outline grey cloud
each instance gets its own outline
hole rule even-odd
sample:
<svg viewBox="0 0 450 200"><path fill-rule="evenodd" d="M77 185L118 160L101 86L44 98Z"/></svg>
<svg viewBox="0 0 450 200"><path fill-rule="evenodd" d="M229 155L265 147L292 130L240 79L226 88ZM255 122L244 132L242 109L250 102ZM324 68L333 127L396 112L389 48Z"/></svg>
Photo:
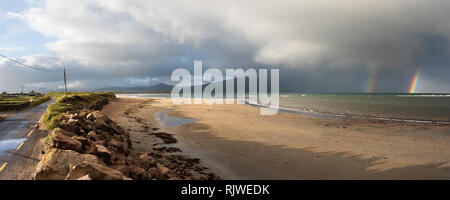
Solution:
<svg viewBox="0 0 450 200"><path fill-rule="evenodd" d="M46 45L71 72L71 78L84 87L94 87L91 80L102 79L102 85L132 85L133 83L121 80L130 79L143 80L147 78L168 77L173 69L181 67L192 68L194 60L203 59L205 67L278 67L280 71L282 88L299 91L321 91L356 92L363 91L372 71L378 71L378 83L375 91L386 92L405 92L416 69L422 69L423 86L418 91L439 91L450 92L448 79L450 59L449 40L450 36L449 19L450 2L445 0L391 0L335 1L331 0L279 1L174 1L136 1L114 0L88 1L67 1L47 0L43 7L30 9L18 15L36 31L58 39ZM48 74L30 79L34 82L57 81ZM139 81L135 84L147 84Z"/></svg>

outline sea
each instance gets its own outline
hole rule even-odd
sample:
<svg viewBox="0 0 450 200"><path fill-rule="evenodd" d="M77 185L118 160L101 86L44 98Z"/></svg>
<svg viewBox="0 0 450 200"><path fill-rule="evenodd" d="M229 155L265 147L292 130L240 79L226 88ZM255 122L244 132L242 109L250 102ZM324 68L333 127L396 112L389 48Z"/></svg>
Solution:
<svg viewBox="0 0 450 200"><path fill-rule="evenodd" d="M330 118L341 118L348 119L350 118L368 120L381 120L405 122L428 123L450 124L450 94L423 94L417 93L413 94L405 93L280 93L280 111L291 112L319 117ZM169 98L171 94L118 94L118 96L139 97L164 97ZM257 103L246 101L250 104L255 104Z"/></svg>

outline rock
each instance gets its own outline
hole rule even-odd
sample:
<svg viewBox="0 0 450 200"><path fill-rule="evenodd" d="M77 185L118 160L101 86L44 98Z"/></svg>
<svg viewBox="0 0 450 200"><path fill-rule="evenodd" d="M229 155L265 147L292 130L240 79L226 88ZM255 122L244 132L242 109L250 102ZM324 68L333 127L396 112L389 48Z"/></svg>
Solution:
<svg viewBox="0 0 450 200"><path fill-rule="evenodd" d="M129 150L128 148L128 154L126 155L130 156L137 157L136 152L135 150L130 148Z"/></svg>
<svg viewBox="0 0 450 200"><path fill-rule="evenodd" d="M92 141L88 141L90 140L86 138L81 136L72 136L72 139L74 139L78 141L84 146L89 146L91 142Z"/></svg>
<svg viewBox="0 0 450 200"><path fill-rule="evenodd" d="M118 141L122 142L122 138L120 136L122 135L117 134L113 134L113 139L117 140Z"/></svg>
<svg viewBox="0 0 450 200"><path fill-rule="evenodd" d="M122 134L121 136L120 134L120 139L123 143L124 142L128 143L129 140L128 137Z"/></svg>
<svg viewBox="0 0 450 200"><path fill-rule="evenodd" d="M76 134L66 131L63 130L59 128L56 128L52 133L52 134L59 133L57 134L62 134L69 137L77 136Z"/></svg>
<svg viewBox="0 0 450 200"><path fill-rule="evenodd" d="M127 166L130 178L132 178L134 180L146 180L151 178L151 174L150 176L143 168L138 167L134 165L131 165Z"/></svg>
<svg viewBox="0 0 450 200"><path fill-rule="evenodd" d="M156 135L155 136L160 138L164 143L169 144L176 143L177 141L173 135L174 134L171 134L163 132L156 132L152 133L152 135Z"/></svg>
<svg viewBox="0 0 450 200"><path fill-rule="evenodd" d="M144 165L144 169L148 169L152 163L153 162L153 158L152 158L147 154L141 154L139 157L139 158L143 164Z"/></svg>
<svg viewBox="0 0 450 200"><path fill-rule="evenodd" d="M125 160L127 165L137 165L138 163L136 158L132 156L127 156Z"/></svg>
<svg viewBox="0 0 450 200"><path fill-rule="evenodd" d="M90 113L86 115L86 119L91 121L94 122L96 118L95 117L93 113Z"/></svg>
<svg viewBox="0 0 450 200"><path fill-rule="evenodd" d="M147 163L140 159L134 156L129 156L131 155L127 156L125 160L127 165L135 165L139 167L144 169L148 169L148 163Z"/></svg>
<svg viewBox="0 0 450 200"><path fill-rule="evenodd" d="M96 149L96 153L98 156L106 158L106 160L110 160L112 155L111 151L110 151L105 147L101 145L95 145Z"/></svg>
<svg viewBox="0 0 450 200"><path fill-rule="evenodd" d="M94 125L92 121L84 119L79 120L83 122L81 123L80 124L80 128L81 126L84 130L89 131L91 130Z"/></svg>
<svg viewBox="0 0 450 200"><path fill-rule="evenodd" d="M170 170L170 169L166 167L165 166L158 163L157 165L157 169L160 171L163 176L164 176L171 171Z"/></svg>
<svg viewBox="0 0 450 200"><path fill-rule="evenodd" d="M99 130L109 131L111 128L107 123L106 117L97 117L95 121L94 120L94 125L95 125L97 130L98 130L101 129Z"/></svg>
<svg viewBox="0 0 450 200"><path fill-rule="evenodd" d="M90 131L87 135L89 139L96 141L100 141L102 138L99 136L98 135L96 132L92 131Z"/></svg>
<svg viewBox="0 0 450 200"><path fill-rule="evenodd" d="M66 150L73 150L78 152L82 152L83 151L81 142L80 142L77 140L67 136L56 130L51 134L50 146Z"/></svg>
<svg viewBox="0 0 450 200"><path fill-rule="evenodd" d="M88 154L81 154L71 150L63 150L55 148L50 148L49 152L44 155L38 165L37 170L33 178L33 179L38 180L64 180L70 170L70 165L76 165L85 162L94 163L98 162L98 158L96 156Z"/></svg>
<svg viewBox="0 0 450 200"><path fill-rule="evenodd" d="M87 118L85 117L89 114L89 110L84 108L85 109L82 109L79 113L79 117L82 118Z"/></svg>
<svg viewBox="0 0 450 200"><path fill-rule="evenodd" d="M112 146L118 149L119 151L120 152L126 154L128 153L128 144L124 142L119 142L118 140L114 139L113 139L107 142L108 147L109 146Z"/></svg>
<svg viewBox="0 0 450 200"><path fill-rule="evenodd" d="M112 121L109 123L109 124L112 129L118 134L122 134L124 133L124 129L121 127L116 123Z"/></svg>
<svg viewBox="0 0 450 200"><path fill-rule="evenodd" d="M114 165L110 167L121 172L124 176L128 177L130 176L129 173L130 170L129 167L123 164L119 164L121 165Z"/></svg>
<svg viewBox="0 0 450 200"><path fill-rule="evenodd" d="M92 180L92 178L88 175L86 175L82 177L75 180Z"/></svg>
<svg viewBox="0 0 450 200"><path fill-rule="evenodd" d="M99 111L95 111L91 113L94 117L94 118L103 117L104 117L102 113Z"/></svg>
<svg viewBox="0 0 450 200"><path fill-rule="evenodd" d="M96 155L96 149L95 144L91 144L86 150L85 153L89 154Z"/></svg>
<svg viewBox="0 0 450 200"><path fill-rule="evenodd" d="M98 141L92 142L93 145L99 145L106 146L106 142L103 140Z"/></svg>
<svg viewBox="0 0 450 200"><path fill-rule="evenodd" d="M118 148L122 145L121 142L116 139L113 139L109 141L106 143L110 146L113 146L117 148Z"/></svg>
<svg viewBox="0 0 450 200"><path fill-rule="evenodd" d="M103 165L95 163L90 163L84 162L80 164L78 164L73 166L69 173L66 177L65 180L76 180L87 175L93 180L122 180L124 179L124 175L119 171Z"/></svg>
<svg viewBox="0 0 450 200"><path fill-rule="evenodd" d="M66 131L77 134L79 135L80 131L80 124L81 124L78 119L74 118L77 116L75 115L67 115L63 116L58 119L59 123L58 122L58 127Z"/></svg>
<svg viewBox="0 0 450 200"><path fill-rule="evenodd" d="M151 160L152 158L146 153L144 153L140 155L139 158L143 160Z"/></svg>
<svg viewBox="0 0 450 200"><path fill-rule="evenodd" d="M148 171L151 175L153 177L159 180L164 180L165 178L157 168L152 167L152 169L151 167Z"/></svg>
<svg viewBox="0 0 450 200"><path fill-rule="evenodd" d="M108 141L112 139L113 138L111 134L107 131L99 130L97 130L97 135L103 139Z"/></svg>
<svg viewBox="0 0 450 200"><path fill-rule="evenodd" d="M117 153L116 156L115 164L118 165L126 165L126 155L125 155L121 153Z"/></svg>

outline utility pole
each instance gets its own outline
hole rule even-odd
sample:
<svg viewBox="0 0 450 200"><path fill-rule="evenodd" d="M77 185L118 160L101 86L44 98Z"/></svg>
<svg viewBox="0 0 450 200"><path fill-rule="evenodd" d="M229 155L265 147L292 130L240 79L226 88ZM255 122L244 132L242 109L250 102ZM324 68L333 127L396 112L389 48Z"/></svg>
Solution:
<svg viewBox="0 0 450 200"><path fill-rule="evenodd" d="M66 70L64 67L64 77L65 91L65 96L67 96L67 87L66 74Z"/></svg>

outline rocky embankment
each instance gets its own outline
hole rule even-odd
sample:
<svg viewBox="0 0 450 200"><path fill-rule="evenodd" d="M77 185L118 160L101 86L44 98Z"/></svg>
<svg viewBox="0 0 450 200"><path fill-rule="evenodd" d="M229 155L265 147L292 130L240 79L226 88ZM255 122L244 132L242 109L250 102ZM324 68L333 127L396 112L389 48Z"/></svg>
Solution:
<svg viewBox="0 0 450 200"><path fill-rule="evenodd" d="M200 160L178 155L163 155L156 150L147 152L137 153L133 148L129 133L112 120L105 116L99 111L94 111L87 109L83 109L80 111L69 111L58 119L58 128L53 131L46 141L47 147L43 154L34 177L35 180L146 180L217 179L215 175L211 173L202 172L202 167L198 166ZM173 142L172 135L165 133L152 133L158 137L165 138L168 143Z"/></svg>

